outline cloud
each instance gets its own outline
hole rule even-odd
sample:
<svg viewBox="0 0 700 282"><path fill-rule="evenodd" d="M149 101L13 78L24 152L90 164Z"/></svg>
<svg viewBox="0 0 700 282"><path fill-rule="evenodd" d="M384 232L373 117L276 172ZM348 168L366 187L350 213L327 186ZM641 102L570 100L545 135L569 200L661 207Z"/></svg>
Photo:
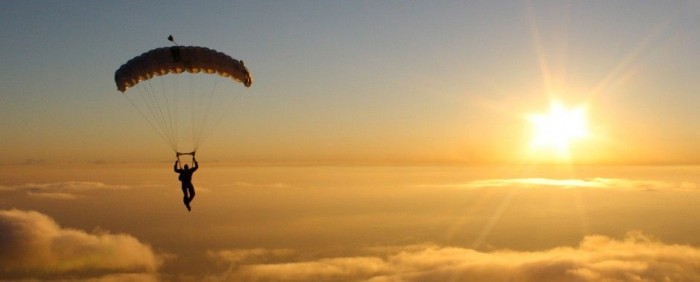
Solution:
<svg viewBox="0 0 700 282"><path fill-rule="evenodd" d="M90 233L80 230L60 227L52 218L38 212L14 210L0 210L0 273L4 279L23 279L27 278L44 279L88 279L114 281L124 278L128 281L143 281L154 280L155 274L162 261L153 251L150 246L127 234L112 234L102 231Z"/></svg>
<svg viewBox="0 0 700 282"><path fill-rule="evenodd" d="M42 165L46 163L46 160L44 159L37 159L29 158L31 159L26 159L23 163L23 164L28 165Z"/></svg>
<svg viewBox="0 0 700 282"><path fill-rule="evenodd" d="M234 186L238 187L242 187L251 188L249 187L258 188L269 188L284 189L295 188L294 186L289 184L280 182L268 183L257 183L241 181L234 182Z"/></svg>
<svg viewBox="0 0 700 282"><path fill-rule="evenodd" d="M292 249L273 249L255 248L253 249L234 249L215 251L208 251L207 256L211 259L215 260L218 264L222 264L227 266L228 270L221 274L208 277L204 280L215 281L227 281L228 274L234 272L242 265L259 264L284 261L292 258L295 253Z"/></svg>
<svg viewBox="0 0 700 282"><path fill-rule="evenodd" d="M229 270L218 278L223 281L370 281L374 282L449 281L700 281L700 249L685 245L665 244L638 232L631 232L622 240L597 235L585 237L576 247L560 247L547 250L530 252L506 250L483 252L467 248L438 246L433 244L368 249L368 254L361 256L322 258L314 260L265 263L245 263ZM218 257L222 263L227 260L223 257ZM241 264L241 260L236 260L235 264Z"/></svg>
<svg viewBox="0 0 700 282"><path fill-rule="evenodd" d="M686 191L697 190L697 185L693 182L670 182L651 180L638 180L614 178L569 179L531 178L512 178L510 179L491 179L477 180L460 184L424 185L419 186L424 187L466 188L474 189L481 188L515 187L524 188L560 188L564 189L571 188L615 189L620 190L653 191L663 190Z"/></svg>
<svg viewBox="0 0 700 282"><path fill-rule="evenodd" d="M36 197L63 200L70 200L78 198L84 193L89 191L100 190L128 189L130 187L123 185L110 185L99 182L75 181L67 181L65 182L41 183L28 183L20 185L8 186L0 186L0 191L10 191L23 192L32 197Z"/></svg>
<svg viewBox="0 0 700 282"><path fill-rule="evenodd" d="M211 258L224 262L231 265L239 265L243 263L248 263L269 260L273 258L280 258L287 257L295 253L290 249L273 249L255 248L253 249L236 249L217 251L208 251L207 255Z"/></svg>

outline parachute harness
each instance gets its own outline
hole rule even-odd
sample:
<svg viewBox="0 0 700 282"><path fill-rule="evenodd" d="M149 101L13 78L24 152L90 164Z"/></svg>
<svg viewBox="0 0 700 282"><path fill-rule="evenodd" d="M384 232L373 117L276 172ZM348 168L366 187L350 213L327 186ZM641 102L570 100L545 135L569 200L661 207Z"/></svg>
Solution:
<svg viewBox="0 0 700 282"><path fill-rule="evenodd" d="M193 159L194 159L196 151L191 151L193 152L184 153L176 152L176 156L179 164L181 164L181 163L180 156L185 155L191 155ZM180 165L180 169L181 168L183 167ZM194 165L193 162L192 165Z"/></svg>

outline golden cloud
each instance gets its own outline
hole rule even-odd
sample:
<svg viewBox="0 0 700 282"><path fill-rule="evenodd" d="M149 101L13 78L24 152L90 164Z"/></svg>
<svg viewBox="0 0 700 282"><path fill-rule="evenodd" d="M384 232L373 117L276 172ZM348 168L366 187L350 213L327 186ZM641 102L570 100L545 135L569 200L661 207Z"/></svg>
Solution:
<svg viewBox="0 0 700 282"><path fill-rule="evenodd" d="M0 257L0 277L18 279L23 278L50 279L103 278L109 280L110 277L153 277L161 263L161 259L154 253L150 246L127 234L112 234L102 231L91 234L81 230L66 228L62 228L51 218L46 215L33 211L25 211L13 209L0 211L0 249L2 253Z"/></svg>
<svg viewBox="0 0 700 282"><path fill-rule="evenodd" d="M692 191L697 189L697 185L693 182L684 181L682 182L673 182L653 180L641 180L614 178L567 179L535 178L508 178L506 179L487 179L471 181L466 183L452 184L418 185L422 187L467 188L467 189L490 188L512 187L525 188L559 188L563 189L576 188L607 189L643 191L671 190L674 191Z"/></svg>
<svg viewBox="0 0 700 282"><path fill-rule="evenodd" d="M316 260L245 264L229 270L218 278L223 281L368 281L375 282L386 281L399 282L422 281L607 281L700 281L700 250L694 246L666 244L638 232L630 232L622 241L601 235L586 236L576 247L561 247L540 251L520 251L506 250L483 252L468 248L439 246L430 244L399 247L372 248L366 256L322 258Z"/></svg>

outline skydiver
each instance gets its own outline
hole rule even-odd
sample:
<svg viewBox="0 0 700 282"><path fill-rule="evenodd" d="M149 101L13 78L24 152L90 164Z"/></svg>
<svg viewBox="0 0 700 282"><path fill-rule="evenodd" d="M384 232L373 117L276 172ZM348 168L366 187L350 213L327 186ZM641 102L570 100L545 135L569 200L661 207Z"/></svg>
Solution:
<svg viewBox="0 0 700 282"><path fill-rule="evenodd" d="M191 211L190 203L195 196L195 192L194 187L191 181L193 173L198 169L198 163L193 154L193 160L194 166L190 169L186 163L182 169L178 169L179 157L175 162L174 167L174 171L179 174L178 180L181 181L182 186L181 188L184 196L183 201L188 211Z"/></svg>

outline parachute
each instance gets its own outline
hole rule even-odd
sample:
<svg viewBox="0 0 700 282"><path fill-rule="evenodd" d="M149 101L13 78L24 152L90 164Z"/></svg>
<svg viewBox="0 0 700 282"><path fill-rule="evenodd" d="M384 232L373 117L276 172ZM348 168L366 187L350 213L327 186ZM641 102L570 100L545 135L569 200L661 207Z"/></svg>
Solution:
<svg viewBox="0 0 700 282"><path fill-rule="evenodd" d="M229 110L236 91L235 87L241 83L246 87L251 87L252 78L244 63L218 51L204 47L192 46L173 46L153 49L129 60L116 71L114 77L117 88L177 155L194 153L209 135Z"/></svg>
<svg viewBox="0 0 700 282"><path fill-rule="evenodd" d="M142 81L170 73L181 73L185 71L189 73L198 73L203 72L208 74L212 74L216 73L221 76L228 77L243 83L247 87L251 86L252 80L248 71L244 65L243 61L236 60L225 54L205 47L189 46L174 46L154 49L130 60L116 71L115 76L115 80L118 90L122 92Z"/></svg>

